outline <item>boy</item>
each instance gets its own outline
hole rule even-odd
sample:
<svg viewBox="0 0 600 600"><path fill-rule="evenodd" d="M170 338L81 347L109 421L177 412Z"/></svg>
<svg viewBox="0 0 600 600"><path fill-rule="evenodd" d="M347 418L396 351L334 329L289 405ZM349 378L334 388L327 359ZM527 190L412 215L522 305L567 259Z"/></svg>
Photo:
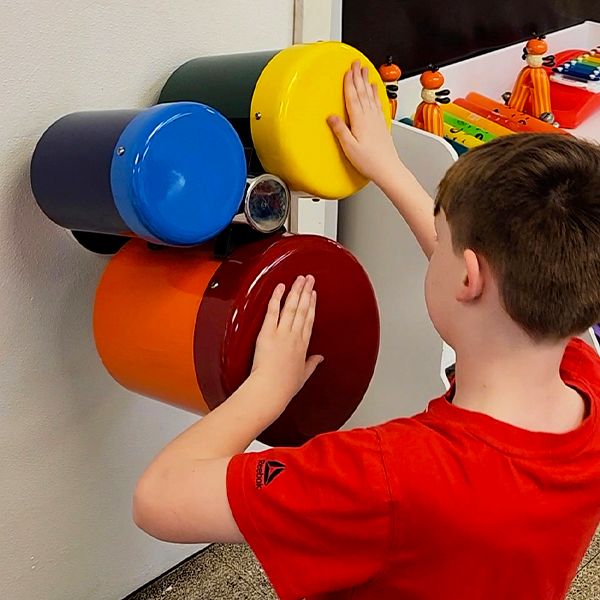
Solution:
<svg viewBox="0 0 600 600"><path fill-rule="evenodd" d="M151 535L174 542L249 542L282 600L302 598L436 600L562 599L600 520L600 360L582 341L571 339L600 318L600 148L565 135L516 135L496 140L466 154L449 171L440 186L432 218L432 201L398 159L367 73L355 63L344 81L351 130L336 116L329 122L352 163L382 188L406 220L430 261L424 288L429 314L441 337L456 350L456 374L451 389L419 415L375 427L322 435L298 449L276 448L259 454L239 454L277 417L324 357L306 357L317 299L312 276L298 278L280 311L283 285L276 288L259 337L251 376L230 399L175 440L155 460L137 485L133 518ZM274 460L280 472L266 485L256 477Z"/></svg>

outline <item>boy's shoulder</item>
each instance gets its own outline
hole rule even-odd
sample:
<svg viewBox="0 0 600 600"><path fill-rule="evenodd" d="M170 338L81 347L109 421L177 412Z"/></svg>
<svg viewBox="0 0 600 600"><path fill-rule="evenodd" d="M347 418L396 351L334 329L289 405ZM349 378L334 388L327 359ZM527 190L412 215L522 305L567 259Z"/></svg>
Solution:
<svg viewBox="0 0 600 600"><path fill-rule="evenodd" d="M412 452L414 456L429 457L433 454L438 456L446 450L454 454L464 452L479 452L481 443L492 445L501 450L514 450L511 440L519 439L517 445L523 444L526 449L533 438L538 437L535 433L521 430L483 414L469 411L456 407L451 403L455 385L451 379L451 385L444 395L432 400L424 411L411 417L395 419L374 427L381 439L382 446L388 455L392 455L400 449L404 452ZM593 348L581 339L575 338L568 343L561 365L561 378L569 385L584 394L590 402L590 423L584 423L584 429L600 429L600 357ZM554 436L555 440L577 437L580 432L576 431L566 437ZM551 433L545 441L550 441Z"/></svg>

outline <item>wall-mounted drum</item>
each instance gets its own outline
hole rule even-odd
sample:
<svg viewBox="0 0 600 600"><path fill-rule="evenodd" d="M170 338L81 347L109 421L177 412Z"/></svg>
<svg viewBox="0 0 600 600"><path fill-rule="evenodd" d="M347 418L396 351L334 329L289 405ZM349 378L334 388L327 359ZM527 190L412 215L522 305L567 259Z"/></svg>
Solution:
<svg viewBox="0 0 600 600"><path fill-rule="evenodd" d="M212 108L194 101L159 105L145 110L92 111L70 114L55 122L43 135L37 145L31 163L31 184L37 202L46 215L57 224L74 231L137 237L154 243L177 246L190 246L209 240L230 224L243 199L247 173L243 145L229 121Z"/></svg>
<svg viewBox="0 0 600 600"><path fill-rule="evenodd" d="M337 429L343 425L363 398L374 371L379 345L379 317L375 295L365 271L351 254L337 243L319 236L278 234L267 237L255 235L255 239L240 245L224 261L214 258L212 244L190 249L160 248L152 247L140 240L131 240L109 262L97 291L94 312L94 329L97 348L104 365L116 380L132 391L199 413L205 413L221 403L238 388L250 372L255 342L264 317L268 301L276 285L282 281L289 288L298 274L314 274L319 295L316 319L309 352L325 355L324 362L282 415L260 438L265 443L275 445L298 445L320 433Z"/></svg>
<svg viewBox="0 0 600 600"><path fill-rule="evenodd" d="M173 73L162 90L159 102L190 100L209 104L229 118L241 137L247 150L251 172L267 171L280 177L294 190L324 198L335 199L347 197L362 188L368 182L349 164L325 120L332 114L345 115L343 77L353 62L359 60L371 72L371 81L377 85L380 99L389 122L389 107L385 87L376 69L361 52L341 42L318 42L293 46L279 52L265 52L200 58L189 61Z"/></svg>

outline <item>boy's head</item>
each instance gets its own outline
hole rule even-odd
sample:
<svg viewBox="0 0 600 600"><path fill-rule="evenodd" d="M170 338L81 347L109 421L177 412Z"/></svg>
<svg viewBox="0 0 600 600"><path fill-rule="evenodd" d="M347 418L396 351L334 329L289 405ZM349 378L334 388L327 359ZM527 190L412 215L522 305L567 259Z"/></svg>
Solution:
<svg viewBox="0 0 600 600"><path fill-rule="evenodd" d="M600 319L600 146L565 135L520 134L502 137L468 152L448 172L440 184L435 206L438 241L431 260L426 283L426 296L431 318L442 336L451 344L465 310L478 304L485 297L491 312L495 295L496 304L535 341L557 341L580 333Z"/></svg>

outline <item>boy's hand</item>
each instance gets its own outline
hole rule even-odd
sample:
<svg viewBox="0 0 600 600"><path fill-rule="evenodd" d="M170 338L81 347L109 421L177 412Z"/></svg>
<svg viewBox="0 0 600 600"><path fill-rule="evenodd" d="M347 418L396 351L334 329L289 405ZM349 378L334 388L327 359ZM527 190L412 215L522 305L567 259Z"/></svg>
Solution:
<svg viewBox="0 0 600 600"><path fill-rule="evenodd" d="M377 91L377 86L370 83L368 70L360 67L360 63L356 61L345 75L344 82L344 90L346 106L350 122L350 129L342 118L336 115L329 117L328 123L339 141L345 154L356 169L381 187L394 177L401 164L394 146Z"/></svg>
<svg viewBox="0 0 600 600"><path fill-rule="evenodd" d="M252 374L230 397L169 444L147 469L137 486L134 501L134 518L138 526L159 539L180 543L222 542L239 543L245 541L229 507L226 483L230 457L243 452L254 439L279 416L324 358L319 356L306 357L315 315L316 293L313 289L315 281L312 276L298 278L293 285L282 310L281 303L286 287L281 283L274 291L257 341Z"/></svg>
<svg viewBox="0 0 600 600"><path fill-rule="evenodd" d="M252 372L254 377L258 377L277 390L277 395L287 403L298 393L308 379L323 360L322 356L311 356L307 360L306 356L314 322L317 296L313 288L315 281L313 276L298 277L290 290L283 309L281 309L281 302L286 287L280 283L276 288L269 303L266 316L257 341Z"/></svg>

